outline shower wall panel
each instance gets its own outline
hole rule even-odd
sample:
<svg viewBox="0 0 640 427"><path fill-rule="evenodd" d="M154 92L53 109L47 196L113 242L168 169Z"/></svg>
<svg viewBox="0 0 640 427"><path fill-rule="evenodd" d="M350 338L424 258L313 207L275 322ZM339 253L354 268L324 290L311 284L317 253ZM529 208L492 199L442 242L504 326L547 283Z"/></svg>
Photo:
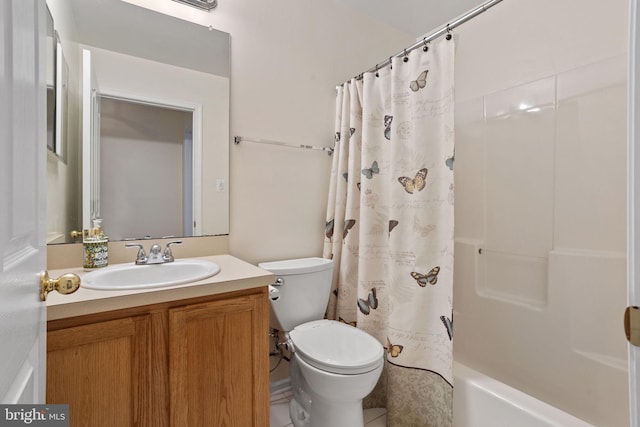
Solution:
<svg viewBox="0 0 640 427"><path fill-rule="evenodd" d="M456 258L454 291L455 357L462 362L595 425L628 426L626 346L620 320L626 301L625 207L626 199L626 55L617 55L456 103Z"/></svg>

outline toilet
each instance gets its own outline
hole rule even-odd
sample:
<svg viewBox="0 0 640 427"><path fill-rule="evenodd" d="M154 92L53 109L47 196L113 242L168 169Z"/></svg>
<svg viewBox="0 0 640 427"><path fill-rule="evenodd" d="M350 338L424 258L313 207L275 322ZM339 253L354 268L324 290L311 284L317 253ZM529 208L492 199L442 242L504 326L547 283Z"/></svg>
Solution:
<svg viewBox="0 0 640 427"><path fill-rule="evenodd" d="M375 387L383 368L384 349L377 339L363 331L341 322L323 319L329 297L332 279L333 261L321 258L304 258L262 263L258 266L278 276L276 282L268 288L273 313L286 337L286 343L292 351L290 373L293 396L290 402L290 416L295 427L358 427L364 425L362 401Z"/></svg>

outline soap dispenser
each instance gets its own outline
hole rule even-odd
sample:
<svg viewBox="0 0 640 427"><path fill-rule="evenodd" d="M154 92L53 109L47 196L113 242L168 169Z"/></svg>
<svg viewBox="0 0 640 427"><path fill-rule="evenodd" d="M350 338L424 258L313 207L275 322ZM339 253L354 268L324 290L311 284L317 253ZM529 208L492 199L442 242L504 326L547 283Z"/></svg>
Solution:
<svg viewBox="0 0 640 427"><path fill-rule="evenodd" d="M93 225L91 229L87 230L83 230L83 257L84 259L83 266L85 270L91 270L97 268L108 266L108 239L102 228L102 220L98 218L92 220Z"/></svg>

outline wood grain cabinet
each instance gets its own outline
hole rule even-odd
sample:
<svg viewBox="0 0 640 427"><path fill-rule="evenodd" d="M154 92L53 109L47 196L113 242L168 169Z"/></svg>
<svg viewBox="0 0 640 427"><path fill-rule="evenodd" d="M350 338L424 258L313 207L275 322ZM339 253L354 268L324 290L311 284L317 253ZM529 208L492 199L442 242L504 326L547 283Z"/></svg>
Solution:
<svg viewBox="0 0 640 427"><path fill-rule="evenodd" d="M166 426L185 427L210 426L265 427L269 425L268 308L266 288L257 289L123 310L49 322L47 352L47 403L69 403L71 425L80 427L145 426Z"/></svg>

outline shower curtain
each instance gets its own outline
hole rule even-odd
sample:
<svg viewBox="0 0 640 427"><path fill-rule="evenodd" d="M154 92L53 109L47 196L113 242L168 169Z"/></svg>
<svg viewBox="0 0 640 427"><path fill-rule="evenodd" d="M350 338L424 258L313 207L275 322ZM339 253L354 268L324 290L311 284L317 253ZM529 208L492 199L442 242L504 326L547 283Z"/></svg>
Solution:
<svg viewBox="0 0 640 427"><path fill-rule="evenodd" d="M452 408L452 323L453 229L454 95L453 74L454 40L441 39L392 60L392 65L364 75L362 80L354 79L338 88L335 125L335 148L331 175L325 232L324 257L334 259L334 283L326 316L358 327L376 337L386 349L385 368L377 387L365 402L365 407L382 406L387 407L387 426L451 426Z"/></svg>

